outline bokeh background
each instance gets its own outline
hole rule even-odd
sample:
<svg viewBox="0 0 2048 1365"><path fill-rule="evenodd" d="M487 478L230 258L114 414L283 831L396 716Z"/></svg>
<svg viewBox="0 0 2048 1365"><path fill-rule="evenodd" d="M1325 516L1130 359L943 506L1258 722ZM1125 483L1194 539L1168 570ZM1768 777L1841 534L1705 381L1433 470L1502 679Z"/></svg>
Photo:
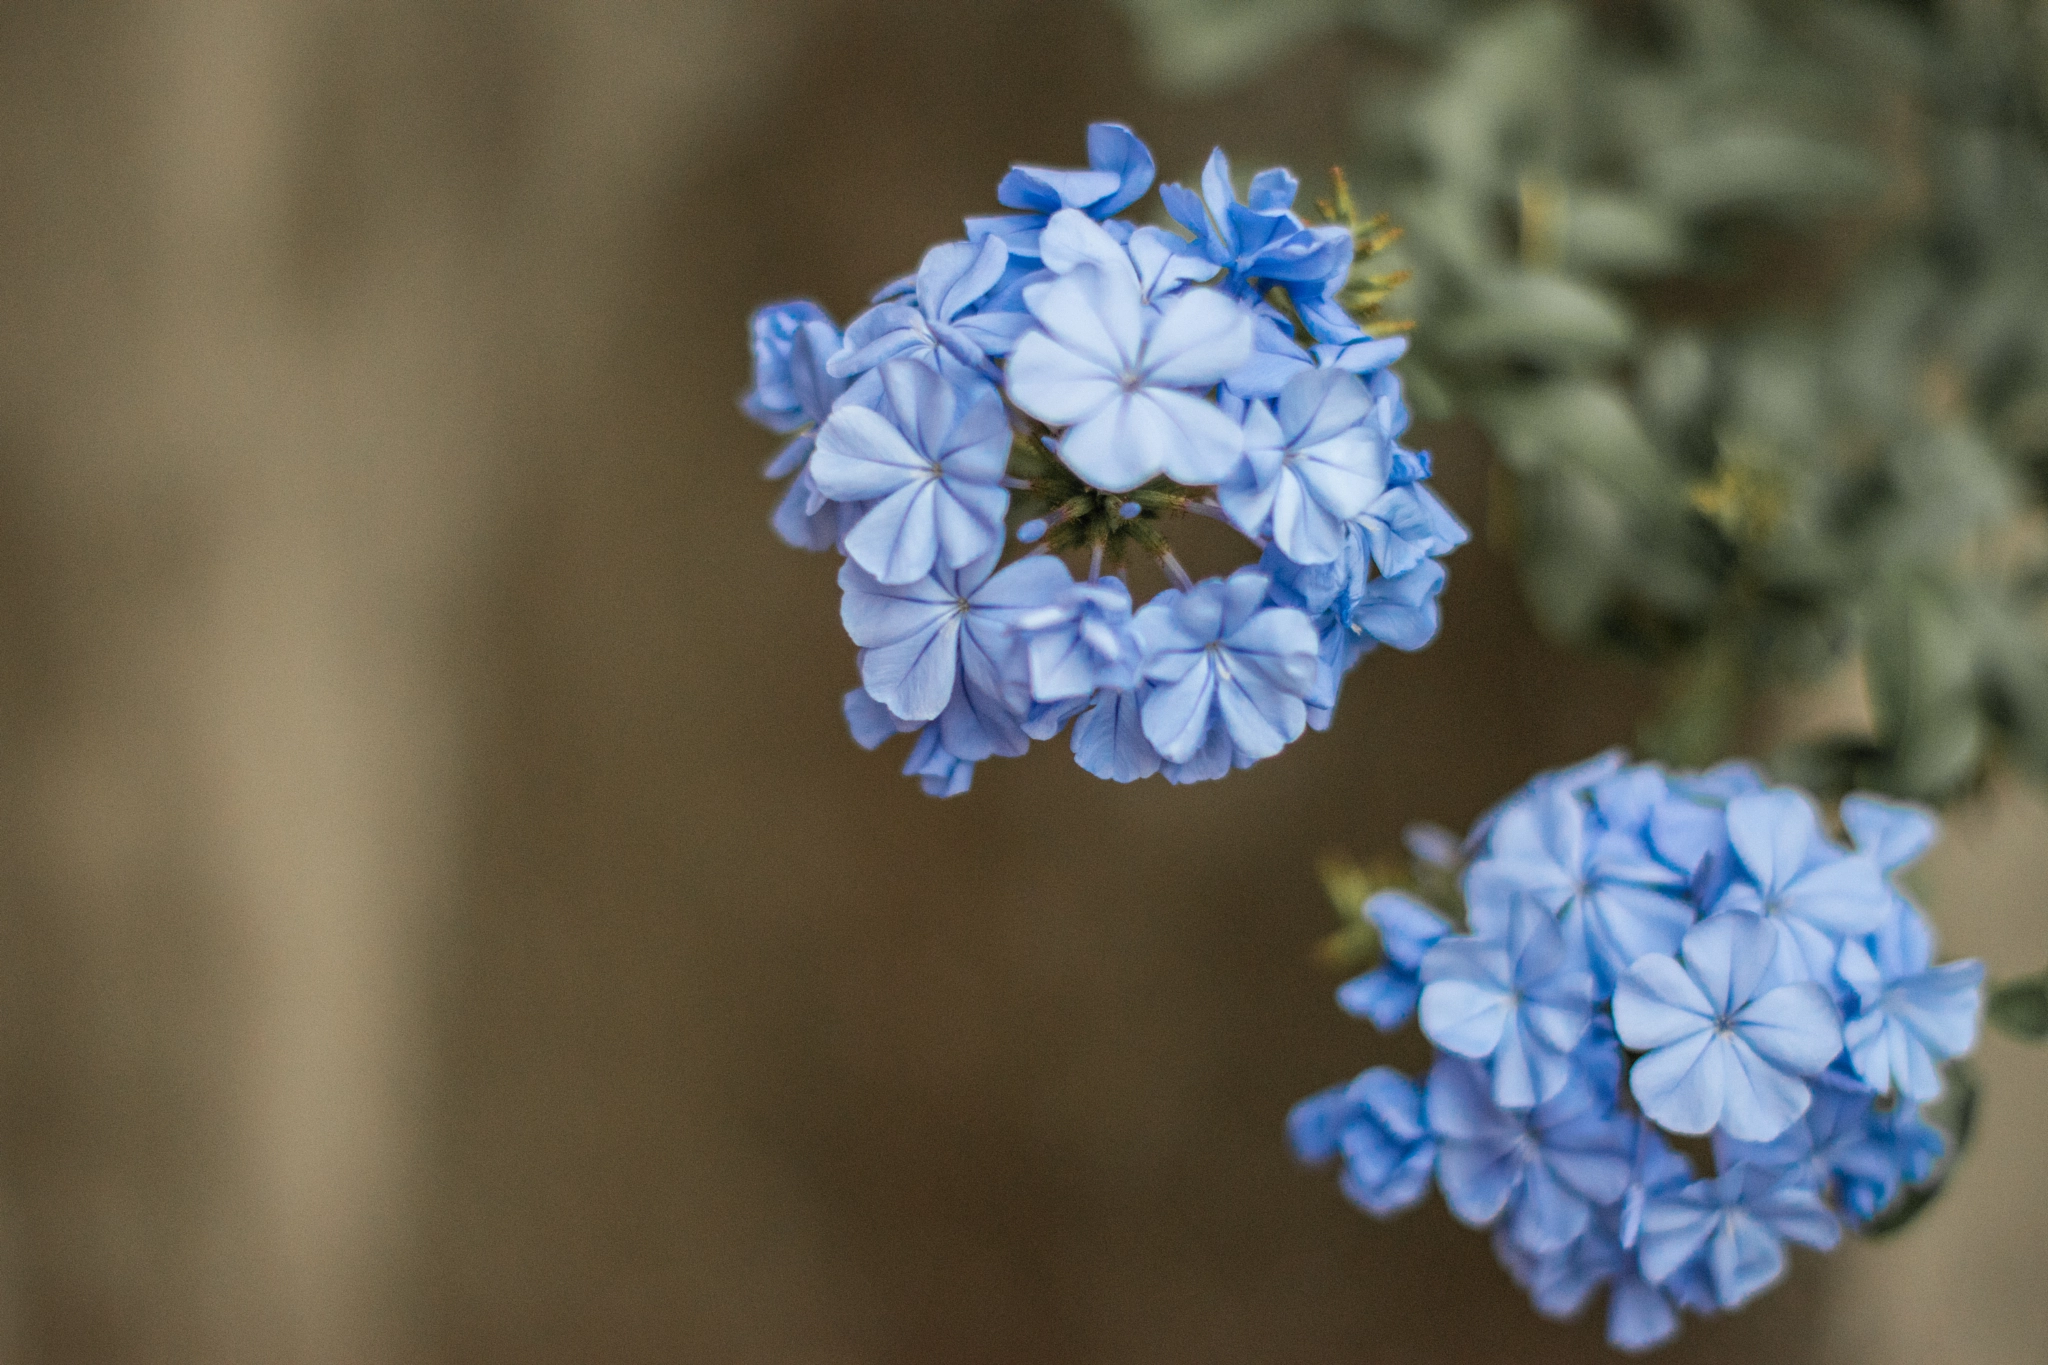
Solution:
<svg viewBox="0 0 2048 1365"><path fill-rule="evenodd" d="M1229 99L1172 100L1147 85L1118 12L1080 0L13 0L0 8L0 1164L0 1359L28 1362L1005 1362L1565 1361L1607 1359L1596 1325L1544 1324L1440 1206L1376 1225L1287 1158L1279 1121L1295 1097L1411 1050L1339 1015L1311 949L1332 922L1310 867L1322 850L1382 851L1417 817L1460 825L1532 771L1626 739L1653 696L1647 676L1551 649L1530 627L1509 567L1478 542L1455 555L1440 642L1364 665L1331 732L1221 784L1120 789L1080 775L1054 745L981 771L971 796L939 804L844 738L837 697L854 677L828 561L783 549L767 531L769 438L739 417L745 313L763 299L811 293L842 317L990 198L1009 160L1074 163L1089 118L1131 120L1180 179L1221 139L1244 165L1326 163L1343 98L1328 44ZM2008 1362L2048 1360L2047 1061L1993 1037L1981 1141L1942 1204L1900 1242L1796 1258L1793 1280L1735 1319L1693 1324L1667 1361ZM2031 970L2047 937L2048 815L2036 794L2001 783L1957 820L1931 874L1949 950ZM1447 499L1483 526L1487 454L1470 429L1429 429ZM1762 718L1780 732L1858 710L1852 676Z"/></svg>

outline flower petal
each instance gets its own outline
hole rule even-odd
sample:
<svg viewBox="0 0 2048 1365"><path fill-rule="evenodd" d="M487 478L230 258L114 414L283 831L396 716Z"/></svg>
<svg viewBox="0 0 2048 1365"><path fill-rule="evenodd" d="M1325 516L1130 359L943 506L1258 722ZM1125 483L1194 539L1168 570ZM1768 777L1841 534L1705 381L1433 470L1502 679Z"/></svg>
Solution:
<svg viewBox="0 0 2048 1365"><path fill-rule="evenodd" d="M1732 1064L1726 1040L1706 1029L1643 1055L1630 1071L1630 1088L1648 1118L1670 1131L1698 1136L1711 1131L1721 1117L1727 1090L1726 1072Z"/></svg>
<svg viewBox="0 0 2048 1365"><path fill-rule="evenodd" d="M1188 389L1209 389L1250 357L1252 346L1252 315L1244 305L1217 290L1197 287L1167 301L1145 340L1137 365L1147 384Z"/></svg>

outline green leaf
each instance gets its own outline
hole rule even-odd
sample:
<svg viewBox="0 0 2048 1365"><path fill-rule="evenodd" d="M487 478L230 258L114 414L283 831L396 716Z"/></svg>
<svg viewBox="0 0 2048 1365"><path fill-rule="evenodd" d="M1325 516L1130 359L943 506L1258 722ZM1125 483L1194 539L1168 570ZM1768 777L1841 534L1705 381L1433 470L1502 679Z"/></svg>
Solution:
<svg viewBox="0 0 2048 1365"><path fill-rule="evenodd" d="M1512 271L1495 278L1476 291L1473 307L1437 326L1434 342L1440 353L1465 363L1525 363L1568 368L1609 362L1626 353L1636 332L1630 314L1610 296L1580 281L1544 271Z"/></svg>
<svg viewBox="0 0 2048 1365"><path fill-rule="evenodd" d="M2036 975L2002 983L1992 988L1987 999L1986 1017L1991 1024L2010 1037L2033 1044L2048 1041L2048 969Z"/></svg>
<svg viewBox="0 0 2048 1365"><path fill-rule="evenodd" d="M1881 743L1891 754L1882 782L1897 795L1938 800L1964 789L1977 775L1983 757L1984 725L1977 698L1977 645L1952 593L1939 584L1924 579L1903 581L1873 604L1865 640L1865 660Z"/></svg>
<svg viewBox="0 0 2048 1365"><path fill-rule="evenodd" d="M1906 1189L1862 1229L1864 1235L1875 1240L1896 1234L1922 1215L1944 1189L1960 1161L1973 1134L1980 1093L1973 1068L1960 1059L1945 1067L1946 1088L1941 1099L1926 1107L1923 1115L1948 1136L1948 1152L1941 1166L1929 1181Z"/></svg>
<svg viewBox="0 0 2048 1365"><path fill-rule="evenodd" d="M1644 275L1669 272L1683 264L1687 254L1686 239L1675 218L1644 200L1608 192L1574 189L1564 198L1562 243L1564 259L1575 268L1591 272L1624 275Z"/></svg>
<svg viewBox="0 0 2048 1365"><path fill-rule="evenodd" d="M1704 216L1743 210L1771 211L1798 217L1874 194L1884 185L1881 169L1863 153L1779 128L1761 126L1725 131L1652 153L1644 167L1645 178L1653 190L1680 214Z"/></svg>
<svg viewBox="0 0 2048 1365"><path fill-rule="evenodd" d="M1288 51L1339 22L1335 0L1123 0L1147 64L1161 85L1183 92L1207 91L1245 81Z"/></svg>

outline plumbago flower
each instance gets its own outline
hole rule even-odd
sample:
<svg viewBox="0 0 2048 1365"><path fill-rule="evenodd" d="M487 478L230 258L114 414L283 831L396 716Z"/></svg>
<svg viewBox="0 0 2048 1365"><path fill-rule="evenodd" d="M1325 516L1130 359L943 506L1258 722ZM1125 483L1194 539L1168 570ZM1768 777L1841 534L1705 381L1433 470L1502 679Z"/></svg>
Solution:
<svg viewBox="0 0 2048 1365"><path fill-rule="evenodd" d="M1384 1066L1301 1102L1289 1117L1289 1137L1303 1161L1342 1160L1340 1185L1353 1203L1382 1218L1421 1200L1426 1164L1455 1217L1493 1232L1497 1255L1545 1316L1573 1316L1606 1288L1609 1342L1635 1352L1674 1337L1684 1314L1738 1310L1785 1274L1788 1242L1827 1251L1848 1231L1883 1225L1909 1192L1941 1177L1950 1137L1920 1112L1944 1092L1944 1068L1972 1047L1981 1006L1981 963L1934 964L1931 930L1895 877L1931 844L1937 828L1928 812L1873 797L1846 797L1839 812L1852 846L1835 843L1804 793L1770 786L1747 764L1676 773L1611 754L1539 777L1482 817L1455 854L1448 835L1417 836L1416 892L1381 888L1360 907L1385 956L1337 991L1341 1007L1390 1030L1414 1012L1438 1059L1420 1088ZM1703 1174L1664 1138L1707 1136L1716 1170Z"/></svg>
<svg viewBox="0 0 2048 1365"><path fill-rule="evenodd" d="M1185 233L1128 221L1155 182L1153 155L1128 127L1104 122L1088 128L1086 170L1014 165L995 191L1007 213L966 218L964 239L938 244L841 331L818 304L800 300L762 308L750 323L755 379L741 406L756 421L791 438L766 472L790 483L772 523L790 545L844 553L842 620L859 651L861 686L842 703L855 742L871 749L901 733L915 736L904 770L936 796L967 791L977 763L1054 739L1064 727L1077 765L1107 780L1208 781L1275 754L1306 731L1330 726L1344 679L1379 644L1415 651L1436 637L1446 554L1468 538L1464 526L1429 490L1430 458L1401 444L1409 419L1394 364L1407 342L1373 317L1396 277L1362 273L1360 262L1393 239L1383 219L1360 221L1340 176L1320 224L1301 218L1290 172L1262 171L1240 201L1220 149L1203 172L1201 195L1172 184L1159 192ZM1174 555L1166 530L1186 515L1222 522L1245 536L1258 563L1196 583ZM1133 595L1133 570L1155 567L1168 586L1147 601Z"/></svg>

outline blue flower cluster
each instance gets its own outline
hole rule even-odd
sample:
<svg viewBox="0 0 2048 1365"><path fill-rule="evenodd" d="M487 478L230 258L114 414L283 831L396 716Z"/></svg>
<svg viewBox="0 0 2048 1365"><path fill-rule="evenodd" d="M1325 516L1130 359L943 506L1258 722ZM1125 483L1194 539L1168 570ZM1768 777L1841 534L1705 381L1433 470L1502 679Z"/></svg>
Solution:
<svg viewBox="0 0 2048 1365"><path fill-rule="evenodd" d="M1312 727L1327 727L1345 673L1378 644L1418 650L1436 634L1444 555L1468 533L1427 487L1429 459L1398 444L1409 419L1392 365L1406 341L1371 335L1344 306L1364 228L1309 224L1294 210L1297 182L1285 169L1259 173L1240 202L1220 149L1210 158L1199 193L1171 184L1159 193L1187 235L1122 219L1154 182L1153 155L1127 127L1091 125L1086 171L1015 166L996 189L1009 214L966 219L964 240L940 244L841 333L820 306L804 300L765 307L752 318L754 384L742 406L757 422L793 437L765 472L790 482L771 523L791 546L841 551L842 622L858 648L861 684L843 702L855 740L871 748L899 732L916 735L905 771L936 796L966 791L977 761L1018 754L1072 722L1070 747L1084 770L1121 783L1162 773L1171 783L1212 779L1271 755ZM1174 556L1159 523L1189 513L1229 524L1260 548L1258 564L1195 583ZM1126 560L1155 559L1171 586L1140 605L1132 601ZM1002 564L1017 495L1042 509L1013 533L1029 550ZM1061 555L1086 556L1085 579Z"/></svg>
<svg viewBox="0 0 2048 1365"><path fill-rule="evenodd" d="M1415 1015L1438 1057L1421 1085L1385 1066L1301 1102L1288 1119L1296 1153L1311 1163L1340 1158L1343 1192L1378 1217L1415 1205L1434 1181L1457 1219L1492 1231L1498 1256L1544 1315L1570 1316L1607 1285L1609 1341L1626 1350L1650 1349L1676 1334L1680 1308L1707 1313L1737 1309L1783 1275L1787 1241L1825 1250L1935 1171L1945 1140L1919 1113L1943 1088L1942 1064L1974 1046L1984 971L1975 960L1934 965L1931 928L1893 878L1932 843L1936 822L1923 810L1859 794L1840 803L1850 848L1831 840L1802 792L1769 786L1745 763L1680 775L1610 755L1537 779L1482 819L1462 847L1435 854L1463 888L1464 931L1417 897L1389 889L1362 908L1379 931L1384 961L1339 989L1339 1005L1388 1031ZM1702 1174L1672 1137L1700 1139L1716 1170Z"/></svg>

